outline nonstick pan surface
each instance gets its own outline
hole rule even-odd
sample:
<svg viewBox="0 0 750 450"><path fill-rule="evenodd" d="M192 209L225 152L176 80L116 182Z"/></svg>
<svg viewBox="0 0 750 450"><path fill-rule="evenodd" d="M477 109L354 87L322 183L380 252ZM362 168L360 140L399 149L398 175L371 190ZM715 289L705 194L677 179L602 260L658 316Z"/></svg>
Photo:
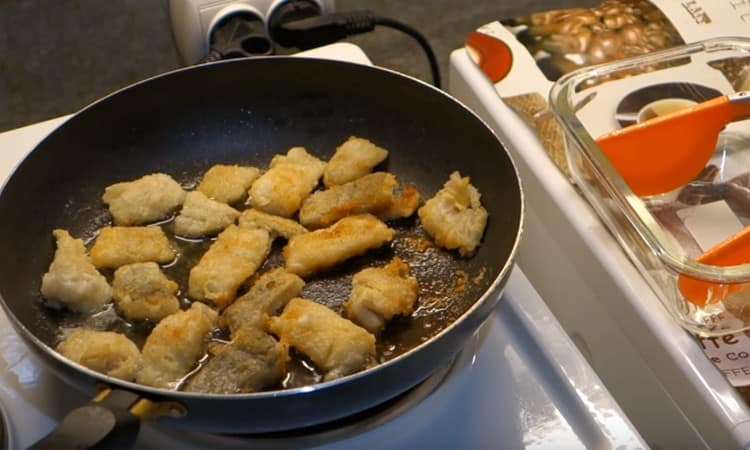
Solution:
<svg viewBox="0 0 750 450"><path fill-rule="evenodd" d="M158 400L175 400L186 407L187 415L172 423L211 432L254 433L293 429L319 424L361 411L385 401L414 386L451 359L495 307L510 271L522 229L523 198L516 170L501 142L479 118L447 94L411 78L383 69L335 61L282 57L223 61L176 71L128 87L83 109L41 142L18 167L0 193L0 298L17 331L48 364L71 384L90 391L96 381ZM434 257L444 262L432 264L422 249L391 247L351 263L353 267L383 262L402 250L419 263L427 280L419 282L427 289L449 276L463 272L469 282L443 299L444 319L436 329L424 320L403 320L388 339L407 341L399 355L373 368L340 379L303 388L234 395L196 394L149 388L107 377L65 360L52 350L59 336L59 326L76 320L43 307L39 289L42 275L48 268L54 252L53 228L67 228L74 237L90 237L110 220L101 198L105 186L155 172L166 172L189 188L209 166L219 163L250 164L265 168L271 157L299 145L326 161L338 145L351 135L366 137L391 152L382 169L394 173L402 183L414 183L424 199L430 198L456 169L480 190L490 219L481 245L475 256L466 260L448 251ZM338 276L338 301L345 297L346 273ZM393 225L408 230L419 230L417 219ZM439 287L429 297L439 303Z"/></svg>

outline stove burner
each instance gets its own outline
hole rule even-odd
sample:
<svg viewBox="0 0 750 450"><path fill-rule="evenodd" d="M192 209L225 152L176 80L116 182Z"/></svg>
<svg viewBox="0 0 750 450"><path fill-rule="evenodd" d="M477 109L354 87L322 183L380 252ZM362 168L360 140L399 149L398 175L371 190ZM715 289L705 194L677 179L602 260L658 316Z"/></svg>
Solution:
<svg viewBox="0 0 750 450"><path fill-rule="evenodd" d="M171 427L146 425L141 430L142 437L152 442L168 439L164 444L176 445L180 442L189 442L197 447L216 448L225 446L238 448L250 446L254 448L273 448L273 449L310 447L345 439L366 432L393 420L409 409L417 405L431 394L448 378L460 354L416 386L404 393L379 405L354 415L327 423L295 430L258 434L234 435L225 435L191 432Z"/></svg>

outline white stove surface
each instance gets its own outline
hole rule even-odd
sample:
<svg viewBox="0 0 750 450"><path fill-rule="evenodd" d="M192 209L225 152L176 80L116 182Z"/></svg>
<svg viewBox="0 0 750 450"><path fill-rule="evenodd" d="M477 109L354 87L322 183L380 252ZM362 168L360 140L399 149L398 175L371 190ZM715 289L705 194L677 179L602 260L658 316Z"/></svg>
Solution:
<svg viewBox="0 0 750 450"><path fill-rule="evenodd" d="M465 448L542 449L637 449L648 447L520 270L515 268L498 308L460 354L445 380L428 396L390 420L357 432L288 437L260 437L220 436L187 432L155 424L143 424L136 448L318 448L322 449L369 448L405 449L422 448L442 449ZM0 311L0 400L9 418L11 449L25 448L50 431L71 408L89 400L46 370L10 325L6 315ZM27 152L66 118L59 118L0 134L0 184L4 181ZM359 49L349 44L331 46L314 54L367 63L367 58Z"/></svg>
<svg viewBox="0 0 750 450"><path fill-rule="evenodd" d="M348 437L338 438L335 430L327 434L289 437L251 437L210 435L152 424L143 425L136 447L142 449L191 448L238 448L276 449L309 448L332 449L370 448L409 449L419 448L446 449L470 448L537 449L638 449L647 447L598 378L567 337L522 273L516 267L497 310L461 353L443 383L426 398L389 421L361 433L351 433ZM67 411L88 401L87 397L51 374L28 349L22 339L11 327L5 314L0 314L0 400L8 413L12 449L25 448L49 432Z"/></svg>

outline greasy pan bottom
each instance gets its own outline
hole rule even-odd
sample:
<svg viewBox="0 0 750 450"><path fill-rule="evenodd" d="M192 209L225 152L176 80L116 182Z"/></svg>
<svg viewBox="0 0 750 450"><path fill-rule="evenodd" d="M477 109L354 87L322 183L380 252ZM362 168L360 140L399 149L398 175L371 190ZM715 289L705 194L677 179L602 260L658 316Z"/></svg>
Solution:
<svg viewBox="0 0 750 450"><path fill-rule="evenodd" d="M200 430L251 433L297 428L330 421L374 406L412 387L449 360L491 312L507 279L520 235L523 203L516 169L497 137L474 115L450 97L421 82L381 69L333 61L277 57L229 61L177 71L139 83L104 99L81 111L39 144L12 175L0 195L0 248L5 256L0 262L0 298L14 325L38 353L71 384L90 389L95 379L148 396L178 400L188 408L187 416L173 422ZM337 145L351 135L366 137L391 152L383 168L395 174L402 183L414 183L424 198L432 196L455 170L470 176L490 217L481 247L473 258L445 266L454 273L458 268L474 280L463 292L463 303L451 303L452 316L439 334L419 320L405 321L396 327L406 341L423 343L384 364L344 378L310 388L230 396L182 393L149 388L108 378L63 360L48 347L55 343L62 316L42 307L39 294L41 275L47 270L55 248L50 230L63 227L78 237L90 236L108 220L99 197L107 185L161 170L186 185L215 163L253 164L265 167L272 156L300 144L313 154L327 160ZM377 252L369 264L389 255ZM446 278L442 268L433 277Z"/></svg>

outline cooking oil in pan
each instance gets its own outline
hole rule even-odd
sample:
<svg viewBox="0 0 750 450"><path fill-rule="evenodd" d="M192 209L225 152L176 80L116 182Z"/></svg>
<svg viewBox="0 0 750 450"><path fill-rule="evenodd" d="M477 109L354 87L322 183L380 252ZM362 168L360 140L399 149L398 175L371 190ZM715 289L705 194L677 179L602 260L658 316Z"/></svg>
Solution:
<svg viewBox="0 0 750 450"><path fill-rule="evenodd" d="M461 316L484 290L486 268L473 268L470 260L436 247L427 236L416 217L395 221L389 224L396 232L395 239L389 245L352 259L331 270L307 279L301 295L325 305L340 313L344 301L350 296L352 275L366 267L383 266L396 256L409 265L413 275L417 278L419 287L418 302L411 316L393 318L376 340L376 357L373 365L387 361L427 341ZM149 322L129 323L118 314L112 303L107 308L93 315L83 315L66 312L50 312L55 315L60 314L58 339L62 338L66 329L81 326L124 333L141 348L155 324ZM214 238L188 239L177 236L172 232L172 218L152 226L161 226L177 253L175 261L161 267L166 275L184 288L178 295L184 310L193 302L185 295L190 270L210 246ZM292 349L286 375L281 383L271 389L282 389L305 386L321 382L323 376L310 361ZM281 251L286 242L277 239L268 258L257 272L262 273L273 268L283 266L284 260ZM194 370L178 381L176 388L184 387L191 377L212 357L207 352ZM226 332L218 332L213 339L220 343L228 342ZM86 242L91 244L100 225L97 220L97 227ZM113 270L103 271L111 283ZM244 286L237 295L242 295L248 287Z"/></svg>

